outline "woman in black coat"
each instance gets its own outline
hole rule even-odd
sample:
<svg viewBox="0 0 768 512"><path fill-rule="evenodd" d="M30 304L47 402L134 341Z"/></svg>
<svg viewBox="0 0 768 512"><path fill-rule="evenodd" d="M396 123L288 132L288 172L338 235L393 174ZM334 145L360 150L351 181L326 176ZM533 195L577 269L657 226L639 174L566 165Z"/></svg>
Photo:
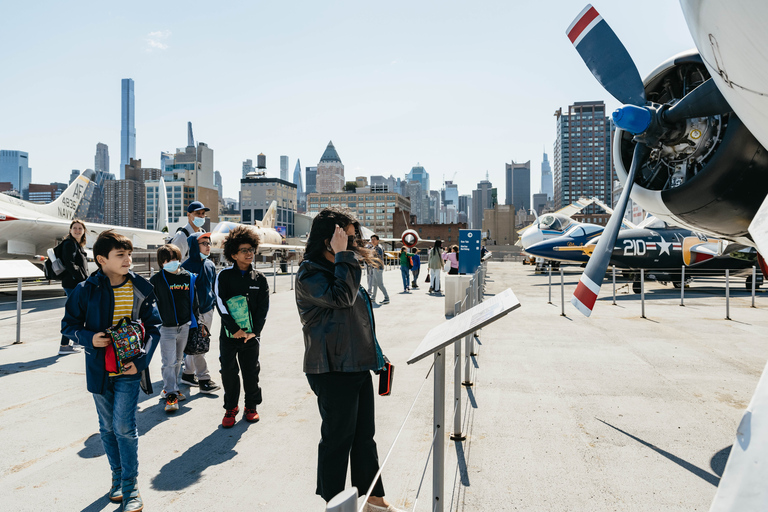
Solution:
<svg viewBox="0 0 768 512"><path fill-rule="evenodd" d="M86 228L82 221L76 219L71 222L69 230L69 235L62 241L61 254L61 260L65 267L62 277L62 286L67 297L71 294L75 287L81 282L86 280L88 276L87 256L85 251L86 239ZM59 355L64 355L78 352L75 346L70 345L70 340L62 335L60 344Z"/></svg>
<svg viewBox="0 0 768 512"><path fill-rule="evenodd" d="M343 209L327 208L318 214L313 221L303 260L298 270L295 291L304 337L305 351L303 368L312 390L316 394L322 422L320 443L318 447L317 492L327 502L344 489L348 463L351 470L351 482L363 496L372 485L379 468L377 450L375 440L374 391L371 370L379 370L384 364L384 358L376 340L372 306L366 291L360 285L362 273L360 261L373 264L373 252L362 247L359 223ZM385 500L382 482L378 477L366 505L365 512L401 512Z"/></svg>

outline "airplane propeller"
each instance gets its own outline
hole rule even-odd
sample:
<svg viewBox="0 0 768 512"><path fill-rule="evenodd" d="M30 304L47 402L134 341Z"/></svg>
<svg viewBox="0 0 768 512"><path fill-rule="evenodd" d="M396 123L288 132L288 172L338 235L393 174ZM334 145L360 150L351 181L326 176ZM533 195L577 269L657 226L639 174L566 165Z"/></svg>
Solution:
<svg viewBox="0 0 768 512"><path fill-rule="evenodd" d="M591 4L587 5L567 29L566 34L589 69L601 85L615 98L624 104L612 114L615 125L634 135L635 146L631 166L619 201L588 263L571 300L572 304L586 316L590 315L604 278L634 183L637 170L667 135L678 130L681 124L687 119L728 113L732 110L710 78L674 104L659 105L646 100L644 85L634 62L624 46L608 24Z"/></svg>

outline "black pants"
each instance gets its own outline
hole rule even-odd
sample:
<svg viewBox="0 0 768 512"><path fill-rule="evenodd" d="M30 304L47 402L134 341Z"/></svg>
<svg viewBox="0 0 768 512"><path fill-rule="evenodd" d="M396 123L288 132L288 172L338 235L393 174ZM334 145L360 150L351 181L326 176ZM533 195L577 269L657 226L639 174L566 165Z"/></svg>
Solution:
<svg viewBox="0 0 768 512"><path fill-rule="evenodd" d="M351 468L351 484L357 488L360 496L365 495L379 467L376 443L374 439L375 430L374 397L372 378L369 371L363 372L334 372L319 374L306 374L310 387L317 396L319 410L322 419L321 438L318 449L317 487L316 493L328 502L345 488L348 460ZM370 495L383 498L384 492L382 481L379 477Z"/></svg>
<svg viewBox="0 0 768 512"><path fill-rule="evenodd" d="M260 365L259 360L259 341L254 338L245 343L241 340L226 338L220 338L220 358L222 384L224 388L224 409L232 409L238 405L240 392L240 381L239 374L242 370L242 376L246 408L254 408L263 401L259 380Z"/></svg>

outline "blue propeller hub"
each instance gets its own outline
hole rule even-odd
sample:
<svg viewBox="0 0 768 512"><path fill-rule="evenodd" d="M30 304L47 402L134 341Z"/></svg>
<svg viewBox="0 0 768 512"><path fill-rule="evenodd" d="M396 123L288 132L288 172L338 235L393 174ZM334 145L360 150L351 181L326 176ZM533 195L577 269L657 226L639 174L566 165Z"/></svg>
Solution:
<svg viewBox="0 0 768 512"><path fill-rule="evenodd" d="M616 126L635 135L645 132L651 124L652 117L651 113L647 108L631 105L624 105L613 112L612 117Z"/></svg>

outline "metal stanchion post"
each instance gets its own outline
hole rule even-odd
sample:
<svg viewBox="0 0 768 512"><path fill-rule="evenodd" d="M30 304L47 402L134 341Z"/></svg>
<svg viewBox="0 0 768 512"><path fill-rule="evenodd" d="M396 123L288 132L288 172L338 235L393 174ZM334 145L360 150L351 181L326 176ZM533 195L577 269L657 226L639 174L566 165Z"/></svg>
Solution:
<svg viewBox="0 0 768 512"><path fill-rule="evenodd" d="M561 316L566 316L564 308L565 308L564 303L564 278L563 269L561 266L560 270L561 284Z"/></svg>
<svg viewBox="0 0 768 512"><path fill-rule="evenodd" d="M616 268L614 264L612 267L612 275L613 295L613 305L616 305Z"/></svg>
<svg viewBox="0 0 768 512"><path fill-rule="evenodd" d="M294 262L292 257L291 262L291 288L289 289L293 290L294 288Z"/></svg>
<svg viewBox="0 0 768 512"><path fill-rule="evenodd" d="M685 277L685 267L684 264L681 268L681 279L680 283L681 287L681 295L680 306L684 306L684 299Z"/></svg>
<svg viewBox="0 0 768 512"><path fill-rule="evenodd" d="M17 278L17 317L16 336L16 340L14 344L20 344L21 342L20 338L21 326L21 320L22 298L22 278Z"/></svg>
<svg viewBox="0 0 768 512"><path fill-rule="evenodd" d="M641 318L646 318L645 313L644 292L644 269L641 269L641 283L640 281L641 287Z"/></svg>
<svg viewBox="0 0 768 512"><path fill-rule="evenodd" d="M472 332L466 335L464 340L465 344L465 361L464 380L461 384L470 388L473 384L471 380L471 357L474 353L473 346L473 339ZM470 301L468 294L465 295L464 310L471 309Z"/></svg>
<svg viewBox="0 0 768 512"><path fill-rule="evenodd" d="M755 309L755 303L756 281L756 268L754 265L752 268L752 281L751 285L752 297L752 302L751 307Z"/></svg>
<svg viewBox="0 0 768 512"><path fill-rule="evenodd" d="M725 272L726 288L726 315L725 319L730 320L729 309L729 299L730 295L729 284L729 271L727 268Z"/></svg>
<svg viewBox="0 0 768 512"><path fill-rule="evenodd" d="M454 373L454 406L455 406L453 432L450 438L452 440L464 441L467 437L462 434L461 423L461 356L462 352L461 347L461 340L454 341L454 352L455 356ZM461 303L456 301L454 308L454 316L461 314Z"/></svg>
<svg viewBox="0 0 768 512"><path fill-rule="evenodd" d="M277 275L276 266L276 258L273 254L273 294L276 293L276 273Z"/></svg>
<svg viewBox="0 0 768 512"><path fill-rule="evenodd" d="M443 512L444 480L444 455L445 393L445 362L444 349L435 352L434 376L433 421L434 444L433 449L433 490L432 511Z"/></svg>
<svg viewBox="0 0 768 512"><path fill-rule="evenodd" d="M548 304L552 304L551 296L552 274L552 267L551 260L549 264L548 279Z"/></svg>

